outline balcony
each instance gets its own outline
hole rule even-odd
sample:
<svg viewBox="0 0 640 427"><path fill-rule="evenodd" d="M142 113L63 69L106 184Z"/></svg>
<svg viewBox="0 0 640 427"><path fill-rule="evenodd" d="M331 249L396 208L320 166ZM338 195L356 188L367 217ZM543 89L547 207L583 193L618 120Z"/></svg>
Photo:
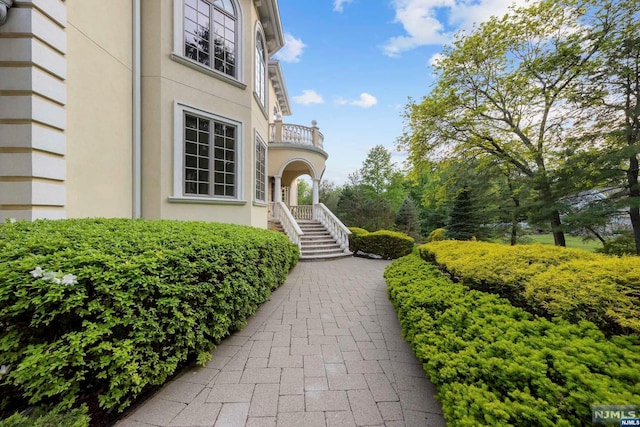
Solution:
<svg viewBox="0 0 640 427"><path fill-rule="evenodd" d="M323 150L324 137L317 127L317 122L314 120L311 127L292 124L285 124L280 120L276 119L274 123L270 124L270 142L274 143L291 144L318 148Z"/></svg>

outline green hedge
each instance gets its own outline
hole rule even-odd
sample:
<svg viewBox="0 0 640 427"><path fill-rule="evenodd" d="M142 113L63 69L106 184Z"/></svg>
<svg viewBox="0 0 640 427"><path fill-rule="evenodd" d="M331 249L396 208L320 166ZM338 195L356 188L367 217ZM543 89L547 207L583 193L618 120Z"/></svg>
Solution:
<svg viewBox="0 0 640 427"><path fill-rule="evenodd" d="M390 299L398 312L404 335L411 345L438 390L437 397L441 402L447 423L457 426L558 426L591 425L591 404L640 404L640 343L637 336L616 337L610 341L590 322L574 324L558 319L553 322L533 316L496 295L472 290L445 277L437 269L414 254L393 262L385 272Z"/></svg>
<svg viewBox="0 0 640 427"><path fill-rule="evenodd" d="M0 377L0 394L3 406L17 404L11 400L21 396L31 404L58 402L63 409L77 406L80 400L94 395L102 408L124 409L148 386L162 384L185 361L195 359L201 364L208 360L212 348L226 335L243 327L247 319L286 278L288 271L297 263L298 251L282 234L255 228L215 223L110 219L19 222L0 225L0 364L8 366L8 371Z"/></svg>
<svg viewBox="0 0 640 427"><path fill-rule="evenodd" d="M361 253L377 255L385 259L395 259L411 253L415 245L415 239L403 233L385 230L379 230L375 232L368 232L367 230L355 227L348 228L352 233L349 238L350 246L350 250L355 253L361 252Z"/></svg>
<svg viewBox="0 0 640 427"><path fill-rule="evenodd" d="M640 333L640 257L616 258L575 249L538 245L509 246L483 242L441 241L419 246L419 252L424 259L438 264L457 280L475 289L495 293L508 299L514 304L534 313L550 318L558 316L573 322L584 320L593 321L605 334Z"/></svg>

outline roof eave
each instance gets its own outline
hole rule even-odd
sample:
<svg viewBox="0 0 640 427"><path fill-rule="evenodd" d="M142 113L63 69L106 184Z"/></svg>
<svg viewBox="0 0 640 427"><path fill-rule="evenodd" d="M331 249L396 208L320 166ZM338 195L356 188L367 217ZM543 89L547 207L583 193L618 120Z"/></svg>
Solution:
<svg viewBox="0 0 640 427"><path fill-rule="evenodd" d="M278 60L272 59L268 61L268 74L280 106L280 111L283 115L287 116L291 115L291 109L283 74Z"/></svg>
<svg viewBox="0 0 640 427"><path fill-rule="evenodd" d="M254 3L258 11L261 23L265 34L268 53L270 57L283 47L285 43L284 39L284 35L281 22L278 4L277 0L254 0Z"/></svg>

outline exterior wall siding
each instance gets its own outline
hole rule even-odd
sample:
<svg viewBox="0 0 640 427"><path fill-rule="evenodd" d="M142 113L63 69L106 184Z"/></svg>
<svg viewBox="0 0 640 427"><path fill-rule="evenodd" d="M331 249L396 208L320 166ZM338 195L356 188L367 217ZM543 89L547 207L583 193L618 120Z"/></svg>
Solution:
<svg viewBox="0 0 640 427"><path fill-rule="evenodd" d="M66 89L67 67L66 61L67 45L67 2L59 0L24 0L16 2L9 13L6 23L0 27L0 117L0 221L10 218L30 220L41 218L63 218L67 216L65 186L67 166L66 162L67 142L65 131L67 127L66 106L68 102Z"/></svg>

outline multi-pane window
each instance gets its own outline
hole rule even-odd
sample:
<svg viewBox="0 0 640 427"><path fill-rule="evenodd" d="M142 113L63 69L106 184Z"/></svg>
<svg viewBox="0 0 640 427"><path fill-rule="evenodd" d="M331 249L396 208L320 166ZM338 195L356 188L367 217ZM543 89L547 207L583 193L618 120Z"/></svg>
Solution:
<svg viewBox="0 0 640 427"><path fill-rule="evenodd" d="M266 202L266 148L263 142L258 138L256 138L255 146L256 148L255 158L256 163L255 170L255 200Z"/></svg>
<svg viewBox="0 0 640 427"><path fill-rule="evenodd" d="M266 67L265 50L264 41L262 35L258 32L256 36L255 66L255 90L260 102L264 106L266 106Z"/></svg>
<svg viewBox="0 0 640 427"><path fill-rule="evenodd" d="M237 77L237 70L236 63L238 42L237 37L237 14L233 2L229 0L215 0L211 1L199 0L185 0L184 17L184 42L185 56L232 77Z"/></svg>
<svg viewBox="0 0 640 427"><path fill-rule="evenodd" d="M184 168L184 194L215 197L236 197L237 147L237 130L236 126L187 113L185 113L184 118L185 127L184 142L184 153L185 159Z"/></svg>

